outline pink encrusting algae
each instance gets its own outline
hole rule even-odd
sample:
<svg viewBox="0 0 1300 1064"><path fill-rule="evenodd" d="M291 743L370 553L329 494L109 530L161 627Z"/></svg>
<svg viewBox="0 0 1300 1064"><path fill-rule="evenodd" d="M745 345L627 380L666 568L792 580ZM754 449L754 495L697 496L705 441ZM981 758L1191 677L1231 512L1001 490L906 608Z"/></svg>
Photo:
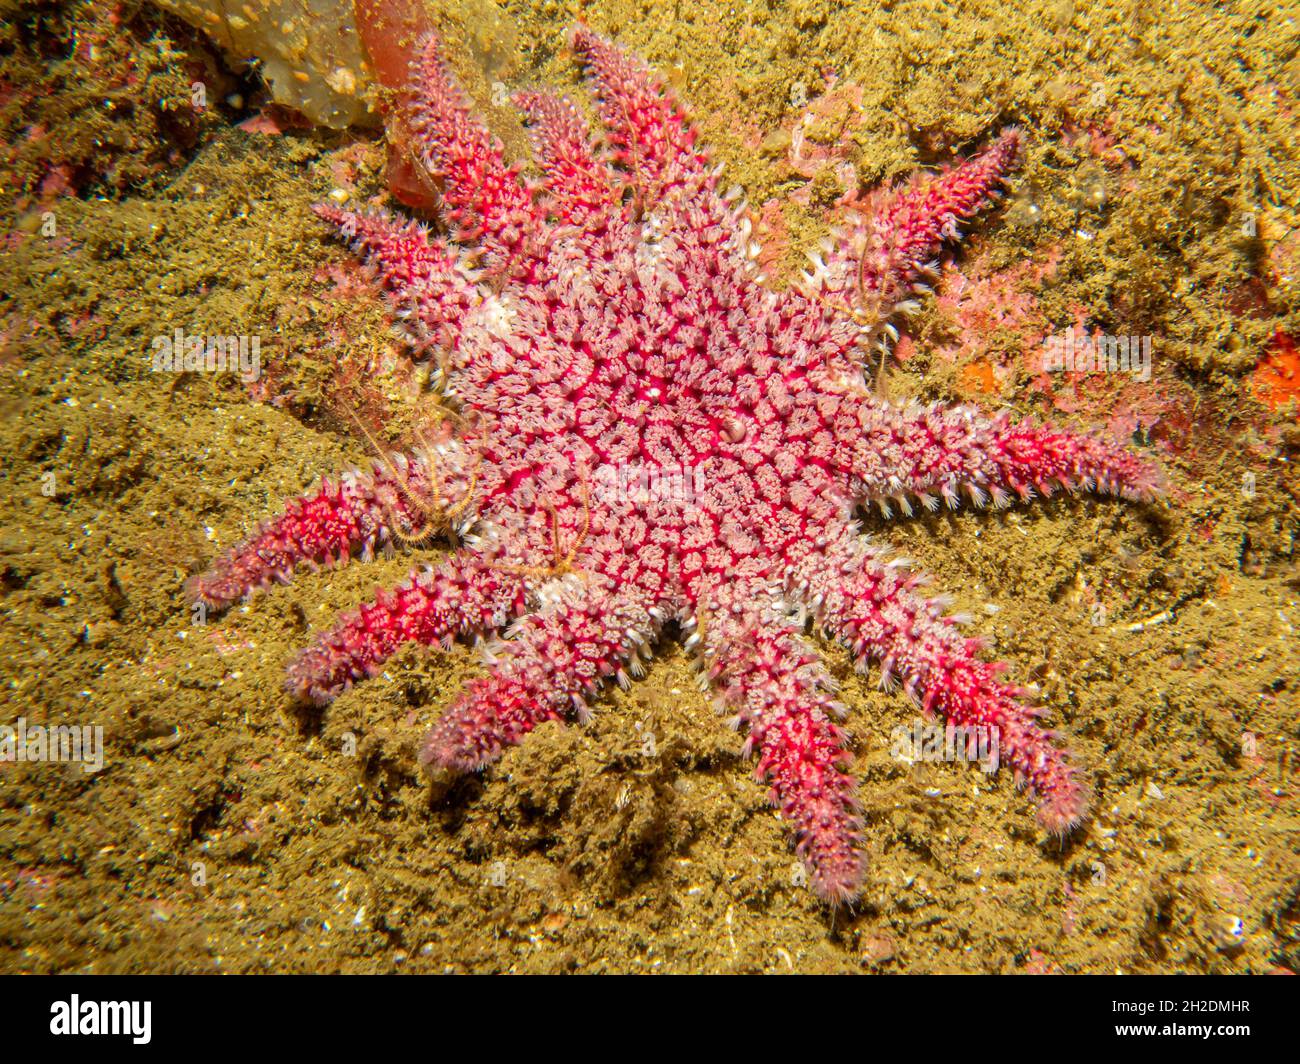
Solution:
<svg viewBox="0 0 1300 1064"><path fill-rule="evenodd" d="M444 646L457 636L487 636L488 675L471 684L424 741L422 762L462 770L481 769L543 721L585 714L603 682L637 675L668 626L684 636L701 676L746 739L822 898L845 903L863 888L862 831L834 683L807 637L809 618L919 706L956 724L997 728L1002 759L1039 798L1041 824L1064 833L1086 813L1089 787L1018 687L1003 680L939 597L923 597L921 578L862 537L854 513L868 503L888 512L1011 502L1081 488L1147 501L1164 481L1154 464L1101 440L960 407L893 405L868 388L866 372L960 222L991 202L1016 163L1023 135L1006 130L978 157L871 197L793 290L776 292L762 282L750 221L737 192L725 194L684 110L641 63L582 26L571 39L594 84L606 139L595 138L571 100L537 91L516 98L531 124L542 181L526 179L468 107L431 35L417 52L404 117L425 168L442 180L447 239L396 215L318 208L377 268L397 312L455 404L454 431L322 487L223 555L190 585L193 598L217 609L290 575L299 563L321 565L449 529L459 546L447 559L343 618L288 667L292 693L324 703L375 671L405 641Z"/></svg>

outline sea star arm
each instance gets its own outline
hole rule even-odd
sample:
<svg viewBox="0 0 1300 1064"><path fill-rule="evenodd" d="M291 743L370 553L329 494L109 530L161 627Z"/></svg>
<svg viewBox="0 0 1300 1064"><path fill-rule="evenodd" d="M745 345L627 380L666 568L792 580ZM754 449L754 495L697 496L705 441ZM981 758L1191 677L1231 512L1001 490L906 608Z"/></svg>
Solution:
<svg viewBox="0 0 1300 1064"><path fill-rule="evenodd" d="M907 308L916 282L947 241L959 238L958 223L991 202L1017 163L1023 139L1017 129L1005 130L984 153L951 167L937 177L918 178L874 197L835 242L823 263L814 258L816 269L809 282L824 298L849 305L876 328L885 328L894 311Z"/></svg>
<svg viewBox="0 0 1300 1064"><path fill-rule="evenodd" d="M348 472L333 482L324 479L319 489L288 503L283 513L262 525L254 534L218 557L207 571L192 578L185 589L190 601L220 610L273 582L287 583L298 564L319 565L345 561L354 553L368 559L376 548L396 538L420 539L439 529L457 511L464 509L474 488L473 467L459 446L450 442L419 456L389 455L370 472Z"/></svg>
<svg viewBox="0 0 1300 1064"><path fill-rule="evenodd" d="M694 147L697 134L681 106L644 64L583 25L574 29L571 43L595 85L599 112L616 152L617 161L631 170L635 184L643 192L659 198L705 173L706 157Z"/></svg>
<svg viewBox="0 0 1300 1064"><path fill-rule="evenodd" d="M639 592L605 590L597 577L569 574L558 589L549 588L542 608L521 618L507 639L489 651L495 662L489 675L473 683L427 735L420 757L423 764L474 772L500 757L506 747L516 744L539 724L575 712L581 720L587 716L587 699L612 675L626 682L623 665L637 667L642 653L659 631L659 623Z"/></svg>
<svg viewBox="0 0 1300 1064"><path fill-rule="evenodd" d="M747 727L746 753L758 754L757 775L771 783L770 798L794 830L797 851L808 867L814 888L822 898L839 904L858 895L864 868L860 847L861 827L853 779L846 770L849 755L844 748L844 736L833 720L843 715L843 707L831 699L833 684L824 667L790 624L751 608L737 606L735 611L710 612L703 621L702 643L709 676L725 707L734 710L733 724Z"/></svg>
<svg viewBox="0 0 1300 1064"><path fill-rule="evenodd" d="M515 94L513 101L529 120L536 160L544 173L545 205L555 217L589 229L594 229L607 219L617 200L617 183L611 167L596 151L588 124L570 98L549 92L531 91Z"/></svg>
<svg viewBox="0 0 1300 1064"><path fill-rule="evenodd" d="M405 103L408 122L421 163L429 173L441 177L448 222L457 227L457 239L478 242L489 255L508 260L520 253L526 239L541 221L530 194L520 179L520 167L505 164L502 144L470 110L464 93L446 66L440 39L433 33L424 39L411 66L411 88Z"/></svg>
<svg viewBox="0 0 1300 1064"><path fill-rule="evenodd" d="M391 592L379 592L374 602L344 616L331 630L322 634L290 664L285 687L297 697L327 703L357 680L372 676L404 642L415 641L427 646L449 646L453 638L467 634L495 633L525 610L526 588L524 577L494 566L471 550L461 550L436 567L414 576Z"/></svg>
<svg viewBox="0 0 1300 1064"><path fill-rule="evenodd" d="M407 331L417 352L426 349L445 350L455 348L468 313L481 301L461 250L440 239L431 239L425 226L381 210L361 212L343 210L331 204L317 204L313 209L321 218L337 227L359 256L375 268L398 315L411 324Z"/></svg>
<svg viewBox="0 0 1300 1064"><path fill-rule="evenodd" d="M891 500L906 513L911 513L910 495L934 510L941 499L950 507L957 507L961 490L978 506L991 500L1000 507L1010 501L1012 493L1026 500L1036 492L1050 496L1059 486L1071 491L1082 488L1135 500L1151 500L1164 492L1164 475L1154 463L1129 450L1098 438L1011 419L1006 413L989 418L972 408L894 407L868 396L854 396L838 409L840 449L836 464L851 477L854 494L863 500L876 502L887 515Z"/></svg>
<svg viewBox="0 0 1300 1064"><path fill-rule="evenodd" d="M901 679L905 693L928 714L936 712L955 725L970 729L982 727L996 741L999 763L1012 766L1018 783L1028 784L1039 800L1039 822L1051 832L1065 833L1084 817L1090 798L1089 788L1064 751L1052 744L1055 735L1039 727L1037 720L1044 712L1021 701L1025 691L997 679L1004 666L980 659L981 640L963 637L957 629L960 618L943 615L943 599L924 599L913 590L920 580L885 562L878 553L847 531L818 561L812 556L798 571L799 590L827 632L850 648L860 666L871 660L880 661L882 686L889 687Z"/></svg>

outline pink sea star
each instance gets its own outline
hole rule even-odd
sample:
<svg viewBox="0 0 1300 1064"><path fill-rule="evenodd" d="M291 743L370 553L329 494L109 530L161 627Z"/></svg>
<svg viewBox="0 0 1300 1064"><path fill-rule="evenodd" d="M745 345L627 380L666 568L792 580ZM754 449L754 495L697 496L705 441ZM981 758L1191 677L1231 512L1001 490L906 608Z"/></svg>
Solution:
<svg viewBox="0 0 1300 1064"><path fill-rule="evenodd" d="M543 180L529 183L467 106L431 36L420 48L404 110L426 170L441 177L449 239L393 215L318 207L376 267L419 351L435 356L445 391L459 403L455 431L319 487L191 581L192 597L217 609L290 574L298 563L324 564L450 530L460 546L443 561L343 618L289 665L290 691L323 702L376 671L405 641L448 646L455 636L488 634L491 670L446 711L422 745L423 764L479 770L543 721L588 713L589 700L607 678L636 675L668 625L682 631L707 684L740 727L822 897L841 903L861 891L861 827L833 683L805 635L809 618L925 709L960 725L997 728L1002 758L1039 797L1041 823L1064 832L1085 813L1089 788L1017 687L1005 684L938 599L918 595L919 580L864 540L854 519L859 505L955 507L963 490L977 506L1082 486L1143 500L1160 491L1159 470L1130 452L1094 439L961 408L889 404L865 387L864 367L945 240L991 197L1015 163L1022 137L1007 130L979 157L875 196L792 291L764 286L744 209L724 194L683 110L639 62L581 26L571 42L594 82L608 142L594 140L578 107L562 96L527 91L515 99L531 123Z"/></svg>

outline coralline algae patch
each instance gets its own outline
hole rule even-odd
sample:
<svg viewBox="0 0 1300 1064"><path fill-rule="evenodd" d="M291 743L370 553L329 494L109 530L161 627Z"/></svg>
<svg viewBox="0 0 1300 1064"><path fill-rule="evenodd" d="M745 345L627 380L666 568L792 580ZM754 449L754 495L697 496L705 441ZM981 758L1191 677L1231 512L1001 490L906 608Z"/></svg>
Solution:
<svg viewBox="0 0 1300 1064"><path fill-rule="evenodd" d="M1295 339L1287 333L1280 332L1274 335L1252 376L1252 389L1257 399L1272 410L1277 411L1295 403L1300 411L1300 354L1297 350Z"/></svg>
<svg viewBox="0 0 1300 1064"><path fill-rule="evenodd" d="M921 353L957 395L976 400L1026 398L1047 417L1096 423L1117 439L1142 434L1162 449L1182 452L1185 439L1176 427L1182 407L1194 399L1190 389L1167 371L1186 342L1182 335L1151 336L1155 350L1153 372L1140 379L1133 372L1049 372L1043 362L1047 343L1068 331L1093 342L1112 332L1152 332L1151 321L1120 292L1108 303L1116 321L1098 317L1099 303L1085 304L1061 275L1072 276L1105 222L1108 205L1141 194L1135 149L1114 132L1114 115L1093 120L1065 119L1056 148L1035 147L1033 163L1005 206L1006 220L1022 232L1040 231L1022 259L1008 263L1005 249L975 236L963 262L944 256L942 279L894 348L891 359L902 366ZM753 212L754 232L763 245L758 264L768 276L793 277L802 267L809 225L843 210L869 210L871 196L861 190L896 173L897 154L908 150L869 122L864 86L827 71L816 95L805 100L799 84L792 87L792 115L775 130L749 129L743 146L772 162L776 181ZM1269 343L1248 383L1250 394L1271 411L1281 409L1300 392L1300 363L1290 336L1279 332ZM1280 283L1293 263L1284 239L1269 241L1275 283ZM948 145L938 155L955 159L967 154ZM1146 324L1123 326L1129 318Z"/></svg>
<svg viewBox="0 0 1300 1064"><path fill-rule="evenodd" d="M176 14L207 34L234 59L260 61L260 71L276 102L297 109L317 123L337 129L356 124L375 124L379 119L372 113L370 77L357 34L352 4L343 0L246 0L229 4L219 0L156 0L160 7Z"/></svg>
<svg viewBox="0 0 1300 1064"><path fill-rule="evenodd" d="M1060 259L1060 248L1050 247L1038 250L1034 258L998 270L987 255L977 255L964 270L959 269L944 277L934 295L933 351L939 358L962 367L985 366L999 384L1015 373L1018 362L1032 372L1040 366L1039 352L1053 328L1034 294L1053 278ZM904 361L911 349L900 346L899 359ZM991 349L990 344L1000 337L1001 341Z"/></svg>
<svg viewBox="0 0 1300 1064"><path fill-rule="evenodd" d="M860 189L911 167L913 160L900 155L891 159L889 167L868 153L878 148L880 139L870 127L862 86L852 82L841 82L834 72L823 72L823 92L810 97L806 83L796 81L789 90L793 116L774 129L765 130L753 122L740 140L744 150L771 163L776 194L764 196L755 208L755 231L760 238L759 267L770 277L793 276L799 269L807 233L791 231L792 211L829 217L855 207Z"/></svg>
<svg viewBox="0 0 1300 1064"><path fill-rule="evenodd" d="M936 287L932 310L920 324L921 342L934 359L954 367L956 391L969 398L1037 396L1048 416L1070 415L1101 426L1116 439L1126 439L1137 433L1151 434L1161 422L1194 398L1186 384L1170 376L1162 364L1159 339L1145 338L1150 356L1145 368L1110 365L1104 353L1111 338L1078 304L1069 307L1070 321L1061 326L1047 312L1040 294L1054 285L1063 250L1055 245L1038 248L1031 259L998 269L994 252L977 253L964 270L946 263L944 277ZM1069 367L1049 365L1049 346L1069 338L1079 354ZM917 342L905 334L900 340L894 356L903 364L917 352ZM1144 337L1125 337L1125 342L1141 346ZM1084 360L1085 352L1099 354Z"/></svg>

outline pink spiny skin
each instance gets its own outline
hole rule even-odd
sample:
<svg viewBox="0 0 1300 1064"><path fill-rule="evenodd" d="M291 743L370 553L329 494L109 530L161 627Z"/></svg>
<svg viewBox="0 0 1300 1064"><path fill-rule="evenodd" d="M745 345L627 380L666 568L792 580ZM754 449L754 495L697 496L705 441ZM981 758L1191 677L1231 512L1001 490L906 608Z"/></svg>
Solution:
<svg viewBox="0 0 1300 1064"><path fill-rule="evenodd" d="M193 598L217 609L289 574L298 563L323 564L453 530L461 547L446 560L342 619L290 665L289 689L321 703L375 672L404 641L447 647L456 636L485 636L490 670L447 711L421 748L424 764L478 770L543 721L585 714L604 682L636 675L669 622L684 634L702 678L747 738L821 897L840 904L858 896L862 882L861 828L833 684L807 637L808 617L921 707L958 725L997 728L1001 757L1039 798L1042 825L1064 833L1086 813L1088 786L1015 688L913 577L859 535L857 509L957 506L962 492L978 507L1083 487L1142 501L1159 494L1163 478L1151 463L1107 442L963 408L889 404L866 387L867 360L958 223L991 201L1016 161L1021 135L1007 130L983 154L932 177L876 194L797 289L773 292L757 276L748 218L718 186L685 112L642 65L584 27L571 40L594 82L607 141L597 141L571 101L539 91L516 99L532 125L542 181L526 185L447 73L437 39L427 39L413 65L408 122L429 172L442 176L451 240L393 215L318 208L373 263L417 349L434 353L438 379L458 408L455 432L303 498L191 582Z"/></svg>

